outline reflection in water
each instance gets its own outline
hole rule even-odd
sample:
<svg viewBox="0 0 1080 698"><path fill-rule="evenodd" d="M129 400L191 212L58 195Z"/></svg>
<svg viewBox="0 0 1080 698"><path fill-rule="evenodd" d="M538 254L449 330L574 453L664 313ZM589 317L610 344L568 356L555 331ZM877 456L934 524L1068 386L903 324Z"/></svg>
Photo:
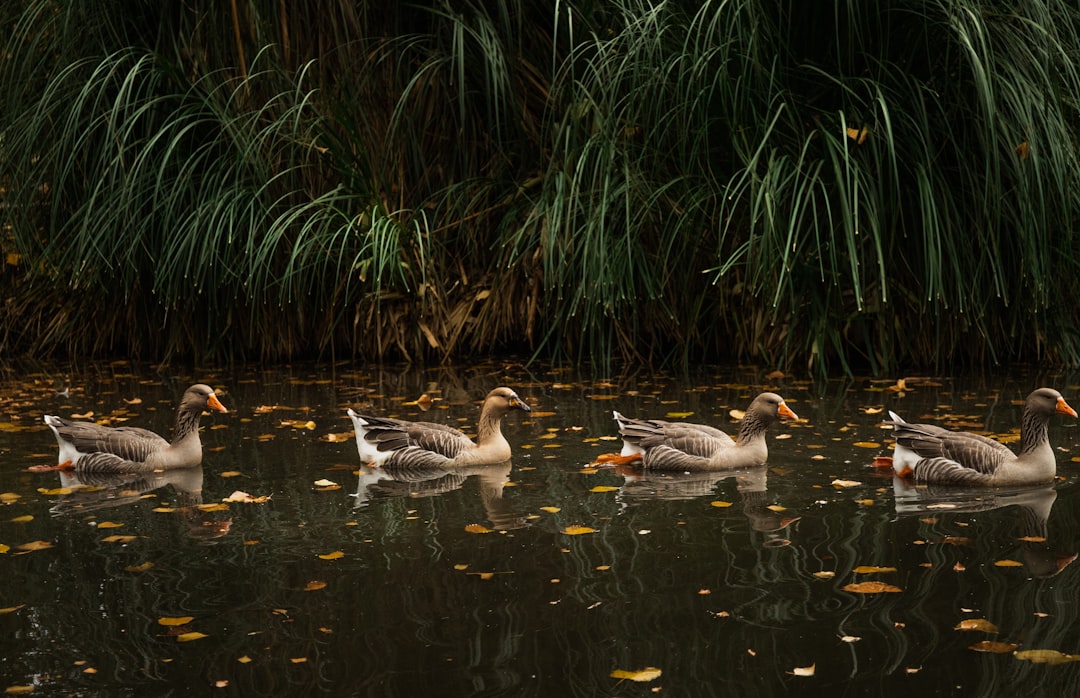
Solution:
<svg viewBox="0 0 1080 698"><path fill-rule="evenodd" d="M1013 506L1017 507L1017 530L1013 536L1019 543L1018 555L1026 570L1034 577L1050 577L1059 573L1077 557L1078 553L1052 549L1048 540L1048 519L1058 495L1052 485L1030 488L988 491L984 488L929 487L912 485L909 480L893 477L893 484L895 508L898 516L926 516L930 514L984 512Z"/></svg>
<svg viewBox="0 0 1080 698"><path fill-rule="evenodd" d="M504 488L512 468L512 461L508 460L497 464L452 468L376 466L360 465L358 485L353 506L359 508L366 506L372 499L403 497L421 498L443 494L461 488L471 475L478 480L481 501L488 519L496 530L513 530L527 525L524 516L514 512L509 501L503 497Z"/></svg>
<svg viewBox="0 0 1080 698"><path fill-rule="evenodd" d="M624 483L620 489L619 499L627 504L646 499L677 500L714 496L717 484L726 479L733 478L742 501L742 510L753 530L771 534L763 544L767 547L788 545L790 540L780 537L780 533L799 518L768 508L774 504L767 493L768 466L763 466L725 471L699 472L663 472L627 466L617 466L616 471L624 477Z"/></svg>
<svg viewBox="0 0 1080 698"><path fill-rule="evenodd" d="M70 492L61 493L49 510L55 516L75 516L128 505L146 498L149 494L170 485L175 494L175 504L171 507L184 523L191 538L209 542L224 536L230 532L231 519L220 520L199 507L203 504L203 467L172 469L150 473L103 473L59 471L61 488Z"/></svg>

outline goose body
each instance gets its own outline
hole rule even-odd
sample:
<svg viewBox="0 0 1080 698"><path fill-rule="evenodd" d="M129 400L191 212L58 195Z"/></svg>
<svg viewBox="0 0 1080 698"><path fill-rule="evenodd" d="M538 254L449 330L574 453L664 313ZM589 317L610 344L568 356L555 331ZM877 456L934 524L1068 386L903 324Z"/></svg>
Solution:
<svg viewBox="0 0 1080 698"><path fill-rule="evenodd" d="M511 448L501 431L501 420L512 408L530 412L531 408L510 388L500 387L491 391L484 400L477 425L477 437L475 442L458 429L442 424L360 415L350 409L346 411L353 422L360 460L369 465L404 468L454 467L502 463L511 457Z"/></svg>
<svg viewBox="0 0 1080 698"><path fill-rule="evenodd" d="M1026 399L1022 415L1019 450L1015 454L1006 446L992 439L974 433L952 431L933 425L908 423L893 412L889 412L896 442L893 457L893 468L898 476L912 478L916 484L932 484L982 486L1008 486L1038 484L1052 481L1056 473L1056 458L1048 439L1048 422L1054 414L1078 415L1057 390L1041 388L1032 392Z"/></svg>
<svg viewBox="0 0 1080 698"><path fill-rule="evenodd" d="M737 439L716 428L694 423L628 418L614 411L624 446L618 460L624 462L640 459L647 470L710 471L752 467L766 463L768 455L765 433L768 427L782 417L797 419L797 415L788 407L781 396L770 392L764 392L757 396L746 410Z"/></svg>
<svg viewBox="0 0 1080 698"><path fill-rule="evenodd" d="M185 391L177 411L172 442L151 431L135 427L106 427L92 422L74 421L51 415L45 415L44 420L54 433L59 447L58 465L54 466L39 466L32 469L39 471L72 469L79 472L116 473L150 472L201 465L202 448L199 432L199 420L204 409L228 412L209 386L195 383Z"/></svg>

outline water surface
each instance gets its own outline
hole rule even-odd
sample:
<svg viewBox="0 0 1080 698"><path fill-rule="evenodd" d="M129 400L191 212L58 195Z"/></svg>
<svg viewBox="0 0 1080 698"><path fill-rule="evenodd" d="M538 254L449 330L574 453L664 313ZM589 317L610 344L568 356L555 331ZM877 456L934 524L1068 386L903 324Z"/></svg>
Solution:
<svg viewBox="0 0 1080 698"><path fill-rule="evenodd" d="M496 363L468 369L361 368L349 364L173 374L122 364L73 371L7 372L0 416L0 559L0 682L5 687L34 686L43 695L508 695L519 696L680 695L988 695L1036 686L1050 694L1075 694L1080 686L1080 662L1052 665L970 648L983 641L1080 654L1077 546L1079 432L1075 420L1055 419L1049 431L1059 454L1059 482L1021 492L933 492L904 488L869 464L889 450L882 409L1003 435L1018 424L1019 401L1034 387L1052 384L1079 408L1080 394L1066 376L1018 374L1004 378L907 380L907 392L886 381L798 382L749 370L703 370L689 378L643 372L607 377ZM73 488L57 473L28 473L26 466L55 461L55 441L40 419L43 414L105 416L168 433L179 394L195 380L219 387L230 413L203 417L204 466L191 471ZM707 476L660 475L589 465L598 454L618 450L611 413L706 422L736 433L730 410L743 409L763 387L780 392L802 419L772 427L768 468ZM503 429L515 450L512 463L460 473L381 474L359 464L345 408L470 427L476 420L478 399L499 383L514 386L535 412L509 414ZM868 580L899 590L865 595L844 588ZM659 669L649 681L614 678L611 672ZM237 489L268 502L222 504ZM973 631L955 629L965 620L993 623ZM435 399L427 411L413 403L423 393Z"/></svg>

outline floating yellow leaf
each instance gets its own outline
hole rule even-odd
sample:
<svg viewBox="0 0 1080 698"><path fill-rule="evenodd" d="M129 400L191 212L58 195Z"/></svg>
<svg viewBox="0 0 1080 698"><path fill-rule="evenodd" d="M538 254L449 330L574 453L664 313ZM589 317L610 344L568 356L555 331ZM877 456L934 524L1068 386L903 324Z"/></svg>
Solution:
<svg viewBox="0 0 1080 698"><path fill-rule="evenodd" d="M593 394L586 396L590 399L595 400L613 400L618 398L618 395L606 394Z"/></svg>
<svg viewBox="0 0 1080 698"><path fill-rule="evenodd" d="M240 663L245 664L249 663L253 661L249 656L245 655L243 655L236 660Z"/></svg>
<svg viewBox="0 0 1080 698"><path fill-rule="evenodd" d="M21 496L19 494L11 492L0 493L0 502L8 504L18 500Z"/></svg>
<svg viewBox="0 0 1080 698"><path fill-rule="evenodd" d="M613 486L595 486L588 491L595 493L604 493L609 492L616 491L620 488Z"/></svg>
<svg viewBox="0 0 1080 698"><path fill-rule="evenodd" d="M125 566L124 570L128 572L138 573L146 571L150 569L154 566L154 563L148 561L138 565Z"/></svg>
<svg viewBox="0 0 1080 698"><path fill-rule="evenodd" d="M875 573L896 572L896 567L862 566L858 566L852 571L856 574L868 574Z"/></svg>
<svg viewBox="0 0 1080 698"><path fill-rule="evenodd" d="M228 478L240 476L242 473L239 471L226 471L219 473L220 477Z"/></svg>
<svg viewBox="0 0 1080 698"><path fill-rule="evenodd" d="M0 543L0 554L9 552L10 548L8 545Z"/></svg>
<svg viewBox="0 0 1080 698"><path fill-rule="evenodd" d="M869 581L858 583L850 583L844 586L842 590L850 592L866 594L887 593L894 593L901 592L900 588L895 586L875 581Z"/></svg>
<svg viewBox="0 0 1080 698"><path fill-rule="evenodd" d="M818 578L827 579L835 577L836 572L832 571L825 570L823 571L814 572L813 575Z"/></svg>
<svg viewBox="0 0 1080 698"><path fill-rule="evenodd" d="M47 549L53 547L52 543L47 541L39 540L17 545L17 549L28 552Z"/></svg>
<svg viewBox="0 0 1080 698"><path fill-rule="evenodd" d="M176 509L171 507L157 507L152 509L153 512L158 513L172 513L176 511Z"/></svg>
<svg viewBox="0 0 1080 698"><path fill-rule="evenodd" d="M177 642L189 642L201 639L207 637L206 634L196 631L185 633L183 633L176 636Z"/></svg>
<svg viewBox="0 0 1080 698"><path fill-rule="evenodd" d="M881 444L876 441L857 441L851 445L857 448L881 448Z"/></svg>
<svg viewBox="0 0 1080 698"><path fill-rule="evenodd" d="M224 503L209 503L207 504L202 504L197 506L198 509L204 512L227 511L228 509L228 505Z"/></svg>
<svg viewBox="0 0 1080 698"><path fill-rule="evenodd" d="M312 591L324 589L327 585L325 581L312 580L307 583L304 590L307 591Z"/></svg>
<svg viewBox="0 0 1080 698"><path fill-rule="evenodd" d="M1046 538L1041 536L1024 536L1016 539L1024 542L1037 542L1039 543L1046 542Z"/></svg>
<svg viewBox="0 0 1080 698"><path fill-rule="evenodd" d="M731 409L728 413L731 419L738 421L742 420L745 416L745 411L736 409Z"/></svg>
<svg viewBox="0 0 1080 698"><path fill-rule="evenodd" d="M766 507L767 509L777 513L783 512L787 510L787 508L783 506L774 504L775 505L770 505Z"/></svg>
<svg viewBox="0 0 1080 698"><path fill-rule="evenodd" d="M610 675L613 678L638 682L647 682L652 681L658 678L662 675L662 670L655 667L648 667L638 670L613 670Z"/></svg>
<svg viewBox="0 0 1080 698"><path fill-rule="evenodd" d="M298 429L303 429L312 430L316 428L316 425L314 421L294 420L282 420L280 423L281 426L286 426Z"/></svg>
<svg viewBox="0 0 1080 698"><path fill-rule="evenodd" d="M468 568L468 564L467 564L460 563L453 566L455 570L459 571L463 571L467 569Z"/></svg>
<svg viewBox="0 0 1080 698"><path fill-rule="evenodd" d="M863 409L864 414L873 415L880 414L884 409L880 407L867 407Z"/></svg>
<svg viewBox="0 0 1080 698"><path fill-rule="evenodd" d="M72 488L64 487L51 489L43 488L38 488L38 492L46 496L59 496L72 494L73 490Z"/></svg>
<svg viewBox="0 0 1080 698"><path fill-rule="evenodd" d="M965 619L953 628L956 630L967 631L979 631L991 633L996 633L1000 632L997 626L985 619Z"/></svg>
<svg viewBox="0 0 1080 698"><path fill-rule="evenodd" d="M1080 661L1080 654L1066 654L1056 650L1044 649L1034 649L1014 652L1014 657L1021 660L1030 661L1034 663L1044 663L1054 665L1076 661Z"/></svg>
<svg viewBox="0 0 1080 698"><path fill-rule="evenodd" d="M562 533L569 535L577 535L593 533L597 530L586 526L572 525L563 529Z"/></svg>
<svg viewBox="0 0 1080 698"><path fill-rule="evenodd" d="M549 513L557 513L562 510L560 507L552 506L545 506L540 508L540 510Z"/></svg>
<svg viewBox="0 0 1080 698"><path fill-rule="evenodd" d="M0 608L0 615L5 615L16 611L26 606L24 604L20 604L15 606L3 608Z"/></svg>
<svg viewBox="0 0 1080 698"><path fill-rule="evenodd" d="M470 572L469 575L478 577L482 580L489 580L493 578L495 573L493 572Z"/></svg>
<svg viewBox="0 0 1080 698"><path fill-rule="evenodd" d="M473 523L475 524L470 524L465 527L465 531L470 533L479 534L483 534L492 533L493 530L482 525Z"/></svg>
<svg viewBox="0 0 1080 698"><path fill-rule="evenodd" d="M305 657L296 657L294 658L290 658L290 662L294 664L298 664L307 662L309 660Z"/></svg>
<svg viewBox="0 0 1080 698"><path fill-rule="evenodd" d="M1004 559L1002 560L998 560L993 563L995 566L1002 567L1023 567L1021 562L1009 559Z"/></svg>
<svg viewBox="0 0 1080 698"><path fill-rule="evenodd" d="M721 501L712 501L710 504L711 506L721 508L725 508L733 506L733 502Z"/></svg>
<svg viewBox="0 0 1080 698"><path fill-rule="evenodd" d="M18 516L11 519L10 518L10 522L15 523L24 523L32 521L34 517L31 515L21 515L23 516Z"/></svg>
<svg viewBox="0 0 1080 698"><path fill-rule="evenodd" d="M344 553L341 551L334 551L332 552L318 555L319 558L325 560L335 560L344 557Z"/></svg>
<svg viewBox="0 0 1080 698"><path fill-rule="evenodd" d="M861 641L862 638L858 636L845 635L837 637L843 642L850 643Z"/></svg>
<svg viewBox="0 0 1080 698"><path fill-rule="evenodd" d="M869 135L869 130L865 127L859 129L848 127L845 130L848 138L857 142L857 144L862 145Z"/></svg>
<svg viewBox="0 0 1080 698"><path fill-rule="evenodd" d="M191 622L195 618L190 616L185 616L183 617L160 617L157 621L159 625L170 627L185 625Z"/></svg>
<svg viewBox="0 0 1080 698"><path fill-rule="evenodd" d="M313 484L318 487L327 487L336 486L339 484L324 478L316 481Z"/></svg>
<svg viewBox="0 0 1080 698"><path fill-rule="evenodd" d="M863 484L858 481L842 479L834 479L831 483L833 487L840 488L848 488L860 486Z"/></svg>
<svg viewBox="0 0 1080 698"><path fill-rule="evenodd" d="M796 676L809 677L814 676L816 668L816 664L811 664L810 666L804 667L797 667L793 669L792 674Z"/></svg>
<svg viewBox="0 0 1080 698"><path fill-rule="evenodd" d="M223 499L223 501L228 502L253 503L264 503L270 500L271 495L265 495L257 497L250 495L249 493L237 490L230 494L229 497Z"/></svg>
<svg viewBox="0 0 1080 698"><path fill-rule="evenodd" d="M667 412L666 415L668 418L675 419L685 419L693 415L695 413L692 411L687 411L685 412Z"/></svg>
<svg viewBox="0 0 1080 698"><path fill-rule="evenodd" d="M123 527L126 524L109 521L98 522L97 527L100 529L107 529Z"/></svg>
<svg viewBox="0 0 1080 698"><path fill-rule="evenodd" d="M981 641L968 647L974 651L1001 654L1011 652L1020 646L1016 644L994 641Z"/></svg>
<svg viewBox="0 0 1080 698"><path fill-rule="evenodd" d="M35 689L34 685L12 685L5 688L5 695L27 695L33 693Z"/></svg>

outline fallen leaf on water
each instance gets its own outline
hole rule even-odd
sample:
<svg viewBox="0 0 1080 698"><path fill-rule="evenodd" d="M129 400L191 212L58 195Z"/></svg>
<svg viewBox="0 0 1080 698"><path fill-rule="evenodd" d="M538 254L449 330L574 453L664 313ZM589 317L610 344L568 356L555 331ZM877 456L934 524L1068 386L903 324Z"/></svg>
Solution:
<svg viewBox="0 0 1080 698"><path fill-rule="evenodd" d="M745 411L736 409L731 409L728 413L731 418L736 421L742 420L745 416Z"/></svg>
<svg viewBox="0 0 1080 698"><path fill-rule="evenodd" d="M997 626L985 619L965 619L954 627L955 630L968 631L979 631L998 634L999 630Z"/></svg>
<svg viewBox="0 0 1080 698"><path fill-rule="evenodd" d="M13 685L5 688L5 695L25 695L33 693L36 687L32 685Z"/></svg>
<svg viewBox="0 0 1080 698"><path fill-rule="evenodd" d="M953 571L960 572L966 571L966 567L961 563L960 562L956 562L953 567Z"/></svg>
<svg viewBox="0 0 1080 698"><path fill-rule="evenodd" d="M850 643L861 641L862 638L858 636L845 635L837 637L843 642Z"/></svg>
<svg viewBox="0 0 1080 698"><path fill-rule="evenodd" d="M684 419L690 417L695 413L692 411L687 411L685 412L667 412L666 415L668 418L677 419Z"/></svg>
<svg viewBox="0 0 1080 698"><path fill-rule="evenodd" d="M856 574L867 574L876 573L895 572L898 570L894 567L863 566L858 566L852 571Z"/></svg>
<svg viewBox="0 0 1080 698"><path fill-rule="evenodd" d="M158 618L157 624L168 627L172 627L184 625L191 622L195 618L190 616L186 616L182 617L162 617Z"/></svg>
<svg viewBox="0 0 1080 698"><path fill-rule="evenodd" d="M864 414L873 415L880 414L884 408L880 407L867 407L863 409Z"/></svg>
<svg viewBox="0 0 1080 698"><path fill-rule="evenodd" d="M222 500L225 502L256 503L264 503L270 500L271 495L266 495L255 497L246 492L237 490Z"/></svg>
<svg viewBox="0 0 1080 698"><path fill-rule="evenodd" d="M881 444L877 442L867 441L859 441L851 444L856 447L870 449L880 448Z"/></svg>
<svg viewBox="0 0 1080 698"><path fill-rule="evenodd" d="M123 527L125 524L109 521L98 522L97 527L100 529L107 529Z"/></svg>
<svg viewBox="0 0 1080 698"><path fill-rule="evenodd" d="M710 504L711 506L720 508L724 508L733 506L733 502L721 501L712 501Z"/></svg>
<svg viewBox="0 0 1080 698"><path fill-rule="evenodd" d="M307 583L304 589L306 591L312 591L324 589L328 584L324 581L312 580Z"/></svg>
<svg viewBox="0 0 1080 698"><path fill-rule="evenodd" d="M53 544L48 541L39 540L17 545L17 549L28 552L42 550L52 548Z"/></svg>
<svg viewBox="0 0 1080 698"><path fill-rule="evenodd" d="M813 573L813 576L823 579L827 579L835 577L835 571L819 571Z"/></svg>
<svg viewBox="0 0 1080 698"><path fill-rule="evenodd" d="M9 504L21 498L19 494L11 492L0 493L0 502Z"/></svg>
<svg viewBox="0 0 1080 698"><path fill-rule="evenodd" d="M809 677L814 676L816 668L816 664L811 664L810 666L804 667L797 667L793 669L790 673L796 676Z"/></svg>
<svg viewBox="0 0 1080 698"><path fill-rule="evenodd" d="M8 520L13 523L24 523L29 522L33 520L33 515L24 515L18 516Z"/></svg>
<svg viewBox="0 0 1080 698"><path fill-rule="evenodd" d="M15 606L3 608L0 608L0 615L8 614L16 611L26 606L24 604L20 604Z"/></svg>
<svg viewBox="0 0 1080 698"><path fill-rule="evenodd" d="M319 558L325 560L335 560L344 557L344 553L341 551L334 551L332 552L318 555Z"/></svg>
<svg viewBox="0 0 1080 698"><path fill-rule="evenodd" d="M1009 559L1004 559L1002 560L998 560L993 563L995 566L1002 567L1022 567L1023 565L1021 562Z"/></svg>
<svg viewBox="0 0 1080 698"><path fill-rule="evenodd" d="M244 664L249 663L253 661L249 656L245 655L243 655L237 659L238 662Z"/></svg>
<svg viewBox="0 0 1080 698"><path fill-rule="evenodd" d="M312 484L319 487L327 487L336 486L339 484L324 478L316 481Z"/></svg>
<svg viewBox="0 0 1080 698"><path fill-rule="evenodd" d="M903 591L899 587L875 581L868 581L859 583L850 583L844 586L842 590L857 593L868 594L885 593L894 593Z"/></svg>
<svg viewBox="0 0 1080 698"><path fill-rule="evenodd" d="M609 492L616 491L620 488L613 486L595 486L588 491L595 493L604 493Z"/></svg>
<svg viewBox="0 0 1080 698"><path fill-rule="evenodd" d="M294 658L290 658L290 662L294 664L298 664L307 662L309 660L305 657L296 657Z"/></svg>
<svg viewBox="0 0 1080 698"><path fill-rule="evenodd" d="M787 508L783 506L774 504L775 505L770 505L766 507L767 509L778 513L783 512L787 510Z"/></svg>
<svg viewBox="0 0 1080 698"><path fill-rule="evenodd" d="M562 510L560 507L552 506L545 506L540 508L540 510L549 513L556 513Z"/></svg>
<svg viewBox="0 0 1080 698"><path fill-rule="evenodd" d="M473 523L475 524L470 524L465 527L465 531L471 533L477 534L481 534L492 533L493 530L482 525Z"/></svg>
<svg viewBox="0 0 1080 698"><path fill-rule="evenodd" d="M226 471L219 473L220 477L228 478L240 476L242 473L239 471Z"/></svg>
<svg viewBox="0 0 1080 698"><path fill-rule="evenodd" d="M315 421L293 420L282 420L280 423L281 426L286 426L298 429L314 430L316 427Z"/></svg>
<svg viewBox="0 0 1080 698"><path fill-rule="evenodd" d="M981 641L967 648L974 651L1001 654L1011 652L1020 646L1018 644L994 641Z"/></svg>
<svg viewBox="0 0 1080 698"><path fill-rule="evenodd" d="M1024 536L1016 539L1024 542L1037 542L1039 543L1046 542L1046 538L1041 536Z"/></svg>
<svg viewBox="0 0 1080 698"><path fill-rule="evenodd" d="M124 570L128 572L138 573L146 571L150 569L154 566L154 563L148 561L143 563L139 565L133 565L125 566Z"/></svg>
<svg viewBox="0 0 1080 698"><path fill-rule="evenodd" d="M647 682L652 681L658 678L662 675L662 670L655 667L648 667L638 670L613 670L610 675L613 678L638 682Z"/></svg>
<svg viewBox="0 0 1080 698"><path fill-rule="evenodd" d="M482 580L489 580L493 578L495 573L493 572L470 572L466 574L473 576L478 576Z"/></svg>
<svg viewBox="0 0 1080 698"><path fill-rule="evenodd" d="M567 535L579 535L593 533L597 530L590 527L577 525L572 525L563 529L562 532Z"/></svg>
<svg viewBox="0 0 1080 698"><path fill-rule="evenodd" d="M1044 663L1053 665L1066 663L1076 661L1080 661L1080 654L1067 654L1056 650L1046 649L1035 649L1031 650L1019 651L1014 652L1014 657L1021 660L1030 661L1034 663Z"/></svg>
<svg viewBox="0 0 1080 698"><path fill-rule="evenodd" d="M862 483L858 481L842 479L834 479L831 483L833 487L840 488L847 488L856 487L862 485Z"/></svg>

